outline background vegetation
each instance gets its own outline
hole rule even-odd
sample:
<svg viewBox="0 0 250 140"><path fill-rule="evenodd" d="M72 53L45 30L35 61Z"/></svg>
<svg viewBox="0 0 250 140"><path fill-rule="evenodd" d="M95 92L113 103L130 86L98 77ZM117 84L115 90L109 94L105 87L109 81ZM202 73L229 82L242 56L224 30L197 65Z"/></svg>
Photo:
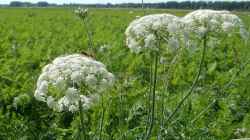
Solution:
<svg viewBox="0 0 250 140"><path fill-rule="evenodd" d="M86 50L88 45L86 30L78 17L74 15L73 10L68 8L32 9L13 9L0 9L0 135L1 140L35 140L74 139L78 138L79 115L70 113L56 113L49 109L46 104L35 100L33 96L36 85L36 81L41 71L42 67L60 55L75 53L80 53ZM166 70L170 65L170 60L174 54L166 55L166 61L159 68L160 81L157 88L156 123L153 133L152 140L159 139L204 139L227 140L233 138L239 138L250 137L250 65L244 63L250 58L247 43L236 38L225 40L220 44L209 48L206 55L205 64L199 84L195 91L171 122L167 125L162 122L172 111L191 85L198 67L201 49L197 47L183 51L182 56L171 72L168 92L164 93L162 81L166 75ZM107 92L95 107L84 113L85 133L86 139L119 140L133 140L142 138L148 123L148 86L150 81L148 56L132 54L126 46L124 32L129 23L137 16L142 16L144 11L132 9L89 9L89 28L92 32L96 59L106 64L108 69L116 75L117 80L114 88ZM147 10L145 14L156 13L171 13L182 17L188 11L180 10ZM250 16L246 11L237 13L249 29L250 23ZM232 76L236 76L231 83ZM205 109L205 113L199 115ZM164 112L161 111L164 105Z"/></svg>
<svg viewBox="0 0 250 140"><path fill-rule="evenodd" d="M178 9L201 9L199 8L206 9L204 8L209 9L236 10L245 10L249 11L250 9L250 1L240 1L234 0L236 1L183 1L179 2L175 1L171 1L158 3L147 3L146 1L144 7L149 8L159 8ZM49 3L45 1L41 1L36 3L27 2L13 1L7 5L3 5L1 6L16 7L76 7L81 6L90 7L97 8L95 7L104 8L140 8L141 6L140 1L137 2L139 3L131 3L113 4L109 3L105 4L68 4L58 5L53 3Z"/></svg>

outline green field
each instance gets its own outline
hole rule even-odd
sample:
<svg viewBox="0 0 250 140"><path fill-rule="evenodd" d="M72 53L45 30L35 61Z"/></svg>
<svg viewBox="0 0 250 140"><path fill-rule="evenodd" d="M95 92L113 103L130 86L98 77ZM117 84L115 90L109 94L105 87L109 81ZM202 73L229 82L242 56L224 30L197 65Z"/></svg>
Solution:
<svg viewBox="0 0 250 140"><path fill-rule="evenodd" d="M60 113L48 108L46 103L35 100L34 95L37 80L43 67L59 56L87 51L88 45L87 31L80 18L75 15L73 8L22 8L18 9L10 8L1 8L0 13L0 140L65 140L78 139L80 119L78 113L64 112ZM170 64L174 54L167 54L165 63L159 65L158 82L156 89L156 100L155 123L150 140L224 140L250 137L250 65L246 63L250 57L249 41L245 42L236 37L232 39L226 39L216 46L208 48L199 82L191 95L170 122L165 121L189 89L197 71L202 50L198 48L183 51L176 64ZM149 93L150 75L150 64L147 56L133 54L126 46L126 38L124 33L130 22L138 16L143 16L143 11L134 9L90 9L88 17L88 28L92 33L95 59L104 63L109 71L115 75L116 79L115 85L107 91L93 108L84 112L84 130L80 133L88 140L139 140L143 138L150 121L148 117L149 111L149 105L148 98L151 98ZM180 10L158 10L146 9L146 14L157 13L169 13L179 16L183 16L190 11ZM249 31L250 23L250 12L236 12L242 19ZM165 90L164 82L167 74L169 82L168 90ZM171 67L173 67L168 74L167 70Z"/></svg>

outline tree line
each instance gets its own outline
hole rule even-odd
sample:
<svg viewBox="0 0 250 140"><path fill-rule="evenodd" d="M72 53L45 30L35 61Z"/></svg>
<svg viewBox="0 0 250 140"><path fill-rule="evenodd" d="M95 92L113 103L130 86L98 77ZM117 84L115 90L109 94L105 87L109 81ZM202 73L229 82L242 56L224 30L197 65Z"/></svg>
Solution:
<svg viewBox="0 0 250 140"><path fill-rule="evenodd" d="M12 7L45 7L54 6L58 6L56 4L52 4L45 1L41 1L36 3L27 2L13 1L7 6Z"/></svg>
<svg viewBox="0 0 250 140"><path fill-rule="evenodd" d="M149 8L159 8L178 9L212 9L219 10L223 9L228 10L250 10L250 1L206 1L208 2L202 1L182 1L184 2L168 1L170 2L154 3L146 3L145 2L144 7ZM62 5L52 4L45 1L41 1L36 3L24 2L17 1L13 1L7 6L12 7L49 7L54 6L52 7L58 6L69 7L76 6L81 6L99 8L140 8L142 4L138 3L133 3L113 4L109 3L105 4L64 4Z"/></svg>

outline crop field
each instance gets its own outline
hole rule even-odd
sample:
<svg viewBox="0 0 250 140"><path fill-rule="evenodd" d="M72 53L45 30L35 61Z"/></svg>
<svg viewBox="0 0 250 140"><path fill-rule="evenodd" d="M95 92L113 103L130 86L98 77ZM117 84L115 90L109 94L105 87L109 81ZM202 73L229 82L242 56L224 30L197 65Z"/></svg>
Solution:
<svg viewBox="0 0 250 140"><path fill-rule="evenodd" d="M89 9L85 17L80 17L73 11L77 8L1 8L0 13L0 140L134 140L224 140L244 138L250 138L250 37L248 36L243 39L238 35L218 32L213 32L209 35L191 40L191 46L187 47L180 41L172 46L164 44L158 45L169 49L160 50L157 54L147 52L133 53L128 46L125 32L132 21L145 15L167 13L181 17L192 11L185 10L137 9ZM112 73L111 79L113 79L112 86L100 93L86 89L80 94L92 96L88 94L98 94L98 99L88 101L92 103L86 109L79 106L79 110L69 109L70 111L59 111L53 108L49 104L34 97L39 85L38 79L45 66L57 58L72 54L82 54L77 58L86 55L93 60L103 63L108 72ZM241 19L246 30L250 32L250 12L231 12ZM60 98L64 91L49 88L50 95Z"/></svg>

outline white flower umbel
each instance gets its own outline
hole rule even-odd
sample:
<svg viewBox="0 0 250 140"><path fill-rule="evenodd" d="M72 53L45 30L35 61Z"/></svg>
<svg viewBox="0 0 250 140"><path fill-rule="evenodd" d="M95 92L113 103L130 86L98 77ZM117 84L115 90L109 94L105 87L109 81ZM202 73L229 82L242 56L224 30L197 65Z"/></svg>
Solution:
<svg viewBox="0 0 250 140"><path fill-rule="evenodd" d="M81 18L83 19L86 18L86 17L88 13L88 9L84 9L79 7L79 8L74 11L75 13L76 14Z"/></svg>
<svg viewBox="0 0 250 140"><path fill-rule="evenodd" d="M150 15L139 18L132 21L126 30L125 34L126 36L126 41L127 45L131 50L133 52L138 53L144 50L151 50L158 51L159 49L157 45L155 44L159 41L159 37L160 38L166 41L168 37L173 36L179 32L180 24L181 23L178 17L168 14L153 14L155 15Z"/></svg>
<svg viewBox="0 0 250 140"><path fill-rule="evenodd" d="M148 115L152 119L149 124L148 129L145 136L145 140L150 139L151 133L153 129L154 125L156 96L157 75L157 71L159 59L160 54L165 52L166 46L171 47L179 47L179 37L182 27L181 20L177 17L173 15L167 14L153 14L155 15L150 15L139 18L132 21L126 30L125 34L126 36L126 43L128 47L131 51L135 53L144 52L148 51L150 55L150 59L153 59L152 68L150 75L152 75L150 84L151 94L152 99L148 102L152 102L149 110L151 111Z"/></svg>
<svg viewBox="0 0 250 140"><path fill-rule="evenodd" d="M211 33L218 34L223 33L229 35L236 33L240 34L242 38L247 38L246 35L248 34L245 34L246 30L242 21L238 16L233 14L228 11L224 11L206 10L197 10L188 14L182 18L182 20L186 27L185 29L189 31L194 32L200 37L204 36L207 33Z"/></svg>
<svg viewBox="0 0 250 140"><path fill-rule="evenodd" d="M78 111L79 107L79 101L81 101L83 109L88 109L93 102L95 98L113 84L114 80L113 74L107 71L105 65L89 57L79 54L72 54L74 55L69 55L56 58L51 64L46 65L43 69L41 74L37 82L37 87L34 95L37 100L41 101L46 102L49 107L54 109L58 111L69 111L73 112Z"/></svg>
<svg viewBox="0 0 250 140"><path fill-rule="evenodd" d="M202 48L202 52L197 74L196 75L189 90L188 91L180 101L174 110L165 121L168 125L169 123L174 117L177 114L181 107L185 102L191 96L199 81L206 56L206 51L208 46L215 46L214 44L218 44L217 40L223 39L229 37L234 34L240 34L242 38L246 38L246 36L242 36L242 34L247 34L242 32L246 31L243 24L243 23L239 17L233 14L228 11L203 10L202 10L197 10L188 14L184 17L182 19L184 26L183 30L184 34L184 39L188 44L187 40L191 41L192 43L197 41L201 44ZM199 39L196 38L198 37Z"/></svg>

